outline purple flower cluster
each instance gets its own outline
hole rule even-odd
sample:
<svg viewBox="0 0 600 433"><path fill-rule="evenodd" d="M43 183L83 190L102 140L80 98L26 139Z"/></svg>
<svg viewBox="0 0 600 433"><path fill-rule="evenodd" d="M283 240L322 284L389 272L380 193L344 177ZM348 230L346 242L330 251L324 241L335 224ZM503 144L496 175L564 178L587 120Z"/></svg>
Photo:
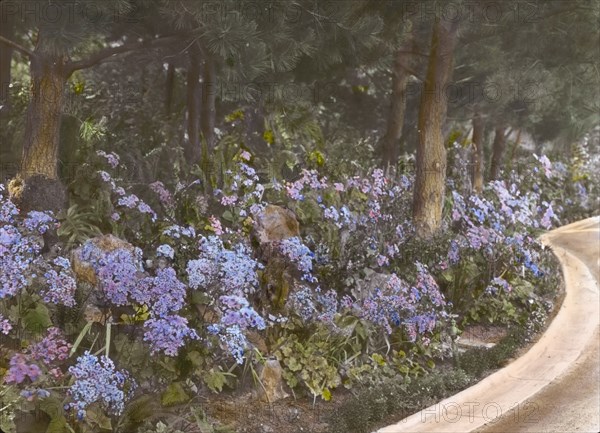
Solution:
<svg viewBox="0 0 600 433"><path fill-rule="evenodd" d="M150 189L157 194L161 203L168 209L174 207L174 202L173 197L169 190L168 191L163 183L159 181L155 181L149 185Z"/></svg>
<svg viewBox="0 0 600 433"><path fill-rule="evenodd" d="M106 151L99 150L96 152L98 156L101 156L105 158L110 166L114 169L118 166L120 162L120 156L113 152L109 153L104 152Z"/></svg>
<svg viewBox="0 0 600 433"><path fill-rule="evenodd" d="M220 203L224 206L231 206L236 205L241 217L247 216L249 211L253 214L259 212L264 206L262 199L265 189L264 185L259 183L259 178L255 169L249 166L245 161L249 161L244 158L240 154L235 171L228 170L226 173L228 182L224 191L220 190L215 190L214 195L221 196Z"/></svg>
<svg viewBox="0 0 600 433"><path fill-rule="evenodd" d="M71 347L71 344L64 340L61 330L55 327L50 327L47 334L40 342L31 345L29 349L32 357L36 360L40 360L47 365L51 365L57 361L62 361L68 358Z"/></svg>
<svg viewBox="0 0 600 433"><path fill-rule="evenodd" d="M223 314L220 323L226 327L236 325L243 329L252 328L256 328L260 330L265 329L266 325L264 319L250 306L246 298L238 296L221 296L219 299L222 306Z"/></svg>
<svg viewBox="0 0 600 433"><path fill-rule="evenodd" d="M60 268L58 274L55 269L51 269L44 274L48 286L43 292L43 298L45 302L63 305L70 307L76 306L74 296L77 286L76 281L72 272L69 260L63 257L56 258L52 263Z"/></svg>
<svg viewBox="0 0 600 433"><path fill-rule="evenodd" d="M111 414L119 415L123 412L125 403L135 388L135 384L126 371L118 371L110 358L104 356L98 357L87 352L78 358L76 365L70 367L69 372L73 375L74 381L69 390L69 394L73 402L68 404L68 408L76 409L79 420L85 417L87 407L94 403L98 403ZM128 385L130 392L125 392Z"/></svg>
<svg viewBox="0 0 600 433"><path fill-rule="evenodd" d="M286 185L286 190L289 197L295 200L300 201L304 200L304 190L308 187L314 191L324 189L328 187L327 178L325 177L319 178L317 170L308 170L304 169L302 172L302 177L294 182L288 183Z"/></svg>
<svg viewBox="0 0 600 433"><path fill-rule="evenodd" d="M417 263L417 275L415 283L412 287L393 273L383 288L377 288L361 301L352 302L349 298L342 300L342 305L346 307L352 306L360 317L384 329L388 334L392 334L392 326L398 327L403 325L409 335L411 341L415 341L418 333L422 334L433 331L438 320L447 316L445 311L446 303L437 284L424 265Z"/></svg>
<svg viewBox="0 0 600 433"><path fill-rule="evenodd" d="M41 374L39 366L31 362L28 356L22 353L15 353L9 362L9 369L4 377L4 381L8 384L14 383L15 384L19 384L23 382L28 378L33 382L37 380Z"/></svg>
<svg viewBox="0 0 600 433"><path fill-rule="evenodd" d="M1 313L0 316L0 332L6 335L13 329L12 325L9 321L9 320L4 318L4 317Z"/></svg>
<svg viewBox="0 0 600 433"><path fill-rule="evenodd" d="M512 286L504 279L500 277L496 277L490 283L485 290L485 292L492 295L496 295L500 291L504 291L502 292L508 293L512 291Z"/></svg>

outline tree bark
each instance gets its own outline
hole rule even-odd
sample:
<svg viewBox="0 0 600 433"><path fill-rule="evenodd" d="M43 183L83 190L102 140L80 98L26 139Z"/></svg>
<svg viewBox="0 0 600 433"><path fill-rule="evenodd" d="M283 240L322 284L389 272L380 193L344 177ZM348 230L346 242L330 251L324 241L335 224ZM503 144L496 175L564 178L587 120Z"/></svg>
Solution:
<svg viewBox="0 0 600 433"><path fill-rule="evenodd" d="M67 77L64 70L65 62L59 57L48 58L38 53L31 61L30 69L31 75L31 98L27 112L23 151L20 174L25 179L37 174L42 175L50 179L57 179L57 172L59 137L60 125Z"/></svg>
<svg viewBox="0 0 600 433"><path fill-rule="evenodd" d="M472 182L473 188L476 194L481 194L483 187L483 164L484 158L483 149L484 123L479 113L475 113L473 120L473 130L472 141L473 151L471 160L472 168Z"/></svg>
<svg viewBox="0 0 600 433"><path fill-rule="evenodd" d="M492 147L492 156L490 168L490 180L495 180L498 178L502 165L503 158L506 145L506 141L505 126L498 126L495 130L495 135Z"/></svg>
<svg viewBox="0 0 600 433"><path fill-rule="evenodd" d="M200 75L200 62L199 51L195 44L190 47L189 56L189 64L187 74L187 128L188 138L185 153L186 158L191 163L197 163L200 156L200 100L201 96Z"/></svg>
<svg viewBox="0 0 600 433"><path fill-rule="evenodd" d="M510 153L510 168L512 169L514 166L514 160L516 153L516 151L520 144L521 139L522 129L519 129L516 136L515 141L512 146Z"/></svg>
<svg viewBox="0 0 600 433"><path fill-rule="evenodd" d="M175 76L175 67L173 63L169 63L167 68L165 92L165 114L167 118L170 118L172 114L172 108L174 88Z"/></svg>
<svg viewBox="0 0 600 433"><path fill-rule="evenodd" d="M416 156L416 174L413 201L413 222L415 226L417 236L424 238L432 237L440 229L442 218L442 211L445 189L447 157L442 129L446 117L447 103L445 88L451 78L453 66L453 55L458 27L458 23L439 20L433 27L431 48L426 78L421 100L418 123L419 127L419 139Z"/></svg>
<svg viewBox="0 0 600 433"><path fill-rule="evenodd" d="M11 69L12 57L14 49L12 46L0 43L0 115L5 114L10 109L9 88L11 81ZM3 13L0 15L2 24L0 28L0 36L2 36L9 40L13 40L15 33L15 29L14 14L8 13ZM0 12L5 12L4 8L0 7Z"/></svg>
<svg viewBox="0 0 600 433"><path fill-rule="evenodd" d="M386 132L382 139L381 145L382 153L382 161L384 166L393 165L397 162L400 153L399 142L403 129L406 106L406 87L410 74L406 68L410 55L406 47L413 47L413 40L399 48L396 54L393 69L391 98Z"/></svg>
<svg viewBox="0 0 600 433"><path fill-rule="evenodd" d="M214 134L216 115L216 99L217 87L214 61L207 52L203 49L204 59L203 90L202 92L201 125L202 135L206 142L208 149L212 149L216 143Z"/></svg>

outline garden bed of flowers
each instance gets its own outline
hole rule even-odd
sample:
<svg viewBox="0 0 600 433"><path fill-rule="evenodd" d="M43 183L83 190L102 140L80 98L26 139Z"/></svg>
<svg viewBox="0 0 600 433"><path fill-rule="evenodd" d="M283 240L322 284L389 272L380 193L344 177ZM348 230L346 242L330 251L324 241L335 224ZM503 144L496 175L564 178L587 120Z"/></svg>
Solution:
<svg viewBox="0 0 600 433"><path fill-rule="evenodd" d="M84 169L97 175L78 186L93 185L94 212L87 216L73 207L57 216L41 211L21 212L3 186L0 192L0 381L0 426L4 431L91 432L228 432L367 431L391 413L397 418L463 388L500 365L544 327L560 292L559 270L552 255L536 239L541 232L592 213L597 186L585 169L535 156L527 165L507 175L507 180L490 182L480 196L460 192L460 173L449 177L443 227L434 238L420 239L411 224L412 172L373 170L340 177L322 161L282 182L268 177L250 152L238 149L222 179L142 185L127 183L127 169L115 153L100 152ZM455 342L468 324L495 324L509 329L509 335L492 349L474 349L458 355Z"/></svg>

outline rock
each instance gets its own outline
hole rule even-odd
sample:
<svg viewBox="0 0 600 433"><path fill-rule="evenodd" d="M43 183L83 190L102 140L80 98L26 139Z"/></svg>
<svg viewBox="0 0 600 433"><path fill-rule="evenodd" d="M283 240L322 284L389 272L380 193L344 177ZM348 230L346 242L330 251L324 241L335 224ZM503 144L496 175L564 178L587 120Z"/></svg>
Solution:
<svg viewBox="0 0 600 433"><path fill-rule="evenodd" d="M391 275L377 272L372 272L363 279L356 282L358 286L351 291L357 300L363 300L370 294L374 292L378 288L383 289L387 284Z"/></svg>
<svg viewBox="0 0 600 433"><path fill-rule="evenodd" d="M259 384L257 391L258 397L261 401L266 402L270 404L278 400L290 397L284 390L284 385L282 377L282 367L277 359L267 359L264 365L260 369L258 374L261 385Z"/></svg>
<svg viewBox="0 0 600 433"><path fill-rule="evenodd" d="M20 210L22 215L26 215L29 211L52 211L55 215L62 210L66 209L68 203L67 192L66 188L60 180L48 178L42 175L34 175L24 179L18 175L8 183L8 190L10 198L17 206Z"/></svg>
<svg viewBox="0 0 600 433"><path fill-rule="evenodd" d="M257 332L253 330L247 330L246 333L247 338L250 343L263 354L268 352L268 348L266 343L263 337Z"/></svg>
<svg viewBox="0 0 600 433"><path fill-rule="evenodd" d="M86 243L72 252L71 262L73 271L78 280L86 281L95 286L97 282L96 275L92 263L83 259L82 254L85 248L89 248ZM133 255L134 248L130 243L110 234L94 238L88 241L101 251L106 253L121 248L130 251Z"/></svg>
<svg viewBox="0 0 600 433"><path fill-rule="evenodd" d="M274 433L274 431L273 427L270 426L265 424L262 424L261 427L261 433Z"/></svg>
<svg viewBox="0 0 600 433"><path fill-rule="evenodd" d="M257 217L253 233L254 237L261 246L285 239L298 236L300 235L299 224L294 213L290 210L276 205L268 205Z"/></svg>

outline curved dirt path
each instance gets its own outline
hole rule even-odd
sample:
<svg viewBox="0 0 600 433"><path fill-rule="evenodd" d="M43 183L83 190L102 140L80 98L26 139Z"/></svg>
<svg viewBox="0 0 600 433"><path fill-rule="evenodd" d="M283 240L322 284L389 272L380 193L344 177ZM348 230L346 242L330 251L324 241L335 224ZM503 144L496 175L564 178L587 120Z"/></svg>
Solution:
<svg viewBox="0 0 600 433"><path fill-rule="evenodd" d="M558 314L540 339L528 352L512 363L469 388L394 425L380 429L377 433L424 432L478 432L482 433L553 432L600 432L600 377L599 373L600 299L599 292L600 270L600 217L595 217L562 227L542 236L542 241L552 248L561 262L566 285L566 295Z"/></svg>

